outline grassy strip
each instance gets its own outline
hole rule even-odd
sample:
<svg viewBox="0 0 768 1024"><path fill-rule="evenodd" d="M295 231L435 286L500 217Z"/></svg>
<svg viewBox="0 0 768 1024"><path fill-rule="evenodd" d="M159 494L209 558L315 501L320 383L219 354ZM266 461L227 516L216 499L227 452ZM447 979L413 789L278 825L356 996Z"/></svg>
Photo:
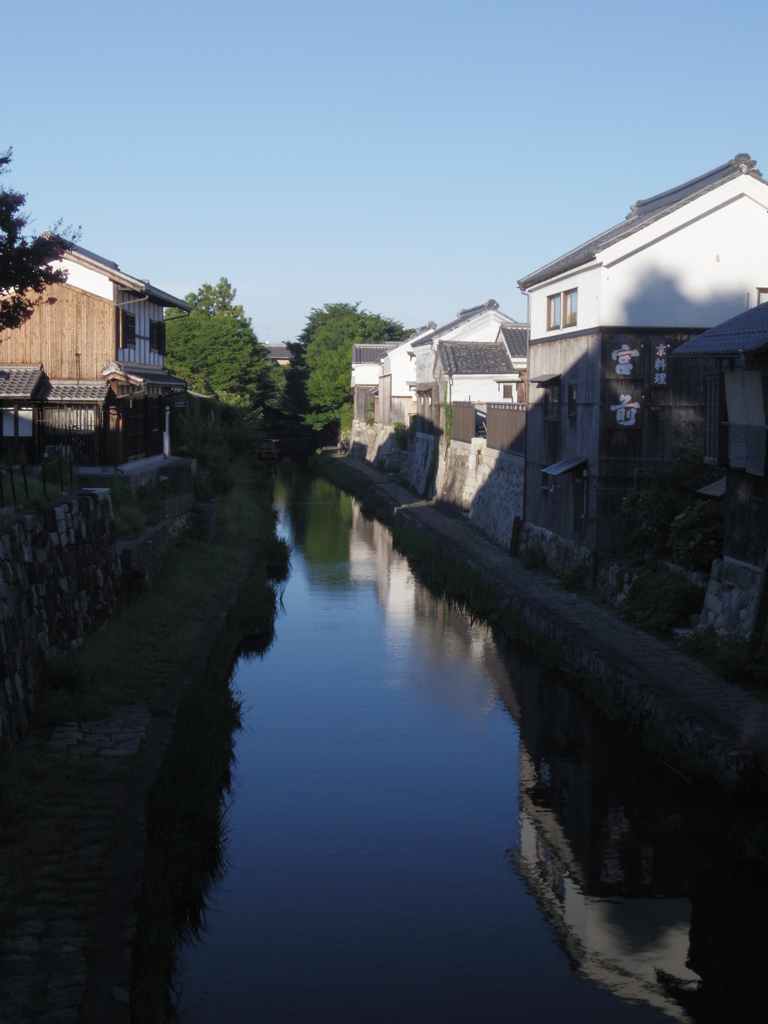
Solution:
<svg viewBox="0 0 768 1024"><path fill-rule="evenodd" d="M132 1019L139 1024L149 1024L174 1019L172 984L177 952L182 942L197 935L205 920L205 897L209 888L220 876L225 865L227 796L230 790L234 757L234 735L240 726L241 704L229 685L235 657L263 653L272 641L277 601L273 577L285 577L289 552L283 541L264 548L228 615L223 629L204 667L198 671L179 701L174 734L148 798L144 877L134 961L134 988L132 996Z"/></svg>
<svg viewBox="0 0 768 1024"><path fill-rule="evenodd" d="M557 647L537 630L527 624L494 583L468 561L448 550L440 538L415 526L405 524L400 517L393 515L389 506L368 481L336 460L325 457L315 457L310 462L314 470L356 498L364 516L378 519L389 527L396 548L405 555L419 579L435 595L500 629L510 638L535 651L539 660L547 667L556 667L561 660Z"/></svg>
<svg viewBox="0 0 768 1024"><path fill-rule="evenodd" d="M147 595L127 598L121 614L106 624L77 651L54 660L36 710L36 720L52 724L102 718L115 705L148 701L155 713L164 713L174 706L177 682L188 677L203 657L220 626L217 613L227 589L242 567L244 552L273 535L274 519L266 486L257 494L241 469L238 485L220 500L217 534L213 542L184 541L169 553L162 572Z"/></svg>

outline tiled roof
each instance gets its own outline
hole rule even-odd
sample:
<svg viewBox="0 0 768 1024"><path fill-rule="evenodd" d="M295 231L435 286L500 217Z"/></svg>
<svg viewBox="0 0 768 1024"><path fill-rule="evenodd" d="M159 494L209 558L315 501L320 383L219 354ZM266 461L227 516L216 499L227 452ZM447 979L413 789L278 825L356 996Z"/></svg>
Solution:
<svg viewBox="0 0 768 1024"><path fill-rule="evenodd" d="M597 253L638 231L724 183L745 174L762 180L762 175L748 154L738 154L734 159L690 181L645 200L640 200L631 206L630 211L625 220L530 274L520 279L518 283L521 288L526 290L549 279L590 262L594 259Z"/></svg>
<svg viewBox="0 0 768 1024"><path fill-rule="evenodd" d="M273 360L282 359L291 359L291 353L286 344L272 344L267 346L268 352L268 358Z"/></svg>
<svg viewBox="0 0 768 1024"><path fill-rule="evenodd" d="M40 392L40 399L47 402L103 404L109 391L109 384L105 381L50 380L46 378Z"/></svg>
<svg viewBox="0 0 768 1024"><path fill-rule="evenodd" d="M0 367L0 397L7 399L30 399L42 376L42 367L38 365L6 365Z"/></svg>
<svg viewBox="0 0 768 1024"><path fill-rule="evenodd" d="M431 328L428 334L421 336L410 344L414 348L431 343L435 338L474 318L488 311L495 311L499 310L499 303L492 299L488 299L484 304L471 308L459 310L454 320L438 328L432 322L426 327ZM420 331L427 329L421 328Z"/></svg>
<svg viewBox="0 0 768 1024"><path fill-rule="evenodd" d="M502 325L500 330L510 355L513 358L527 358L528 325L512 326Z"/></svg>
<svg viewBox="0 0 768 1024"><path fill-rule="evenodd" d="M501 343L455 342L446 341L438 343L438 350L443 370L448 374L513 374L514 369L505 345Z"/></svg>
<svg viewBox="0 0 768 1024"><path fill-rule="evenodd" d="M116 376L127 378L131 383L166 387L175 390L186 390L186 382L179 378L175 377L162 368L158 367L150 367L117 361L112 363L101 372L105 378Z"/></svg>
<svg viewBox="0 0 768 1024"><path fill-rule="evenodd" d="M712 356L736 354L749 351L753 352L768 345L768 303L764 303L734 317L686 342L674 351L674 356Z"/></svg>
<svg viewBox="0 0 768 1024"><path fill-rule="evenodd" d="M370 344L354 344L352 354L352 364L368 364L377 363L381 357L401 345L403 341L391 341L389 342Z"/></svg>

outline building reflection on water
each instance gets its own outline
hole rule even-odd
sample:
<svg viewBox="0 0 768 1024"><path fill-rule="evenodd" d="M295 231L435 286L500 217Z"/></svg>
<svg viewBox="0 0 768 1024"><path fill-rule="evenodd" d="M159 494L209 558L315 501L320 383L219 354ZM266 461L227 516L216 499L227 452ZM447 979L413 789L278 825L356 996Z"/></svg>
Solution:
<svg viewBox="0 0 768 1024"><path fill-rule="evenodd" d="M763 966L768 952L766 871L739 863L725 841L741 811L717 795L688 785L650 755L632 737L597 714L561 675L501 649L489 628L433 597L414 577L405 559L394 550L390 532L377 522L365 519L352 501L349 558L351 583L373 587L386 615L394 684L414 687L425 700L460 708L481 719L501 702L519 727L519 815L516 828L510 823L509 863L528 887L571 965L588 979L627 1000L654 1006L671 1018L698 1022L768 1020ZM445 671L420 673L417 665L401 666L398 654L414 647L403 641L416 630L425 658L442 663ZM460 670L467 659L482 667L481 675Z"/></svg>

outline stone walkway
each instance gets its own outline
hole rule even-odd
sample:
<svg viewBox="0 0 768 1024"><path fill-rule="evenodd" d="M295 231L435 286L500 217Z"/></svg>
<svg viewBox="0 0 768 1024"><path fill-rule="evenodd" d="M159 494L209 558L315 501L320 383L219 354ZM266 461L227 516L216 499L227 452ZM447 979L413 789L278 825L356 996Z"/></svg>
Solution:
<svg viewBox="0 0 768 1024"><path fill-rule="evenodd" d="M403 515L440 537L451 551L459 552L497 586L503 596L532 625L574 656L564 667L604 681L610 679L619 708L625 705L628 718L651 720L676 746L689 748L692 756L702 754L709 762L706 773L728 787L768 789L768 704L716 676L704 665L652 636L642 633L618 617L614 610L565 591L553 578L529 570L480 533L463 517L444 514L361 460L339 457L346 468L367 479L398 515ZM573 663L578 652L579 665Z"/></svg>
<svg viewBox="0 0 768 1024"><path fill-rule="evenodd" d="M22 745L23 750L43 756L37 760L51 772L76 777L81 784L65 786L66 798L45 799L38 807L28 848L20 853L29 860L23 903L11 906L0 898L0 909L17 923L7 933L0 949L0 1023L5 1024L49 1024L79 1020L86 987L89 937L100 908L104 903L108 869L112 854L126 823L120 819L121 796L129 776L130 761L139 750L151 719L150 709L142 704L117 708L107 720L69 723L50 732L35 731ZM113 1010L108 1019L128 1022L128 993L131 947L136 925L135 915L130 913L122 923L121 935L124 957L123 985L112 985ZM18 848L0 851L1 862L12 870L17 881L25 873ZM140 885L139 862L134 884Z"/></svg>

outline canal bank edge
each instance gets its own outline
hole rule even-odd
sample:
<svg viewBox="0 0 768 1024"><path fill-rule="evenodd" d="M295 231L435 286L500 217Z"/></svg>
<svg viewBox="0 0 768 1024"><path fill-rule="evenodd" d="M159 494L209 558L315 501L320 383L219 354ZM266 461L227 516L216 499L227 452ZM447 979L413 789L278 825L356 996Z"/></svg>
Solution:
<svg viewBox="0 0 768 1024"><path fill-rule="evenodd" d="M27 743L11 748L5 755L19 762L9 774L22 789L11 793L22 814L21 832L14 835L15 819L3 820L4 882L14 885L13 876L21 871L18 911L7 917L4 884L0 983L3 1020L29 1019L21 1003L32 999L35 1013L49 1012L57 1018L113 1024L129 1021L130 960L145 838L145 802L173 733L176 704L199 663L215 645L228 612L258 557L260 541L275 530L270 514L247 514L242 504L256 505L251 484L243 479L222 504L233 506L222 525L223 534L213 543L194 543L186 549L201 577L194 613L193 643L185 656L157 663L150 650L135 669L164 677L154 698L148 693L144 704L137 705L119 689L110 695L113 709L101 723L66 722L51 731L51 726L35 725ZM135 611L156 595L154 589L137 604L128 605L105 627L113 641L121 629L126 642L124 664L132 663ZM103 741L123 740L130 749L110 751L117 757L88 756L75 748L86 745L94 734L78 726L103 726ZM169 648L169 623L150 611L143 616L158 635L158 653ZM169 577L179 576L182 589L191 570L184 558L174 558L160 588L170 588ZM95 647L105 646L105 632L100 629L74 655L79 659ZM40 789L41 769L54 780L55 800L51 800L51 787ZM69 729L65 748L56 738Z"/></svg>
<svg viewBox="0 0 768 1024"><path fill-rule="evenodd" d="M605 716L641 730L646 747L690 780L708 780L727 790L768 794L768 705L724 681L700 663L619 619L613 612L561 589L554 581L529 570L476 531L465 519L441 512L363 462L327 454L313 460L317 470L363 499L363 509L391 525L396 543L408 557L424 546L408 536L407 527L416 527L440 546L435 552L442 563L437 573L422 556L416 569L430 582L534 651L550 665L559 667L580 682L582 690ZM453 563L455 582L447 585L446 567Z"/></svg>

